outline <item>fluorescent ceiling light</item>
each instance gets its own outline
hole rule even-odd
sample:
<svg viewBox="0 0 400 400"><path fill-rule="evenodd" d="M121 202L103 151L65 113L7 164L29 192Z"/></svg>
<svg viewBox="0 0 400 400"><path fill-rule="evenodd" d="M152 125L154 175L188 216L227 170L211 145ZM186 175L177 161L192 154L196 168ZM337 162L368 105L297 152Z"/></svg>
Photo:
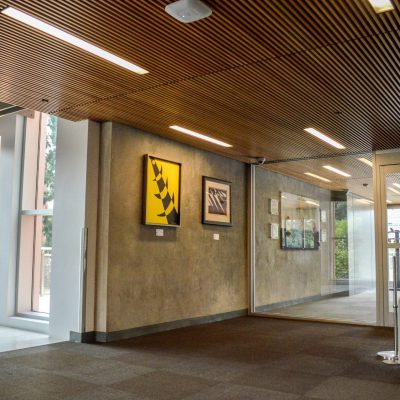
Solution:
<svg viewBox="0 0 400 400"><path fill-rule="evenodd" d="M322 167L324 167L324 168L329 170L337 174L341 175L345 177L351 177L351 175L334 167L327 165L326 165Z"/></svg>
<svg viewBox="0 0 400 400"><path fill-rule="evenodd" d="M386 202L390 204L394 202L390 200L386 200Z"/></svg>
<svg viewBox="0 0 400 400"><path fill-rule="evenodd" d="M320 207L319 206L320 204L319 203L308 200L304 201L308 204L316 206Z"/></svg>
<svg viewBox="0 0 400 400"><path fill-rule="evenodd" d="M176 125L173 125L169 127L169 128L173 129L185 134L204 140L218 145L224 147L233 147L233 146L224 142L196 132L190 130Z"/></svg>
<svg viewBox="0 0 400 400"><path fill-rule="evenodd" d="M370 200L366 199L358 199L359 202L365 204L374 204L374 202Z"/></svg>
<svg viewBox="0 0 400 400"><path fill-rule="evenodd" d="M363 157L359 158L358 159L358 160L371 167L373 167L373 163L369 160Z"/></svg>
<svg viewBox="0 0 400 400"><path fill-rule="evenodd" d="M393 186L395 186L399 188L400 188L400 184L396 183L393 183Z"/></svg>
<svg viewBox="0 0 400 400"><path fill-rule="evenodd" d="M345 146L341 145L341 144L322 133L317 130L313 128L305 128L304 130L314 136L321 140L338 149L345 149Z"/></svg>
<svg viewBox="0 0 400 400"><path fill-rule="evenodd" d="M392 187L388 187L388 190L392 191L392 192L400 195L400 191L397 190Z"/></svg>
<svg viewBox="0 0 400 400"><path fill-rule="evenodd" d="M17 20L39 30L77 47L97 56L140 75L148 73L148 71L138 66L123 59L87 42L76 37L40 20L25 13L11 7L7 7L1 11L1 13Z"/></svg>
<svg viewBox="0 0 400 400"><path fill-rule="evenodd" d="M311 177L321 180L325 182L330 182L332 181L328 179L323 177L309 172L305 172L304 174Z"/></svg>
<svg viewBox="0 0 400 400"><path fill-rule="evenodd" d="M370 3L373 8L374 8L375 12L380 13L388 11L394 10L394 8L390 0L369 0Z"/></svg>

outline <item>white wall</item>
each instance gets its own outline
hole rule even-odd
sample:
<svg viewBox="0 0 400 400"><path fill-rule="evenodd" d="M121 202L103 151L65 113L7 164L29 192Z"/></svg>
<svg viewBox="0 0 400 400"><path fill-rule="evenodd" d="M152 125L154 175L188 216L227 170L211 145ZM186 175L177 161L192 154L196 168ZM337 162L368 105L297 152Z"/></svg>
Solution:
<svg viewBox="0 0 400 400"><path fill-rule="evenodd" d="M96 243L97 189L99 124L90 121L72 122L60 118L58 122L54 209L53 220L53 247L51 285L50 324L50 337L68 340L71 331L80 332L80 322L81 292L80 282L81 272L81 233L84 226L89 226L89 253L93 254L93 247ZM94 293L93 285L89 285L88 294ZM90 275L90 284L95 279ZM93 258L88 261L94 266Z"/></svg>

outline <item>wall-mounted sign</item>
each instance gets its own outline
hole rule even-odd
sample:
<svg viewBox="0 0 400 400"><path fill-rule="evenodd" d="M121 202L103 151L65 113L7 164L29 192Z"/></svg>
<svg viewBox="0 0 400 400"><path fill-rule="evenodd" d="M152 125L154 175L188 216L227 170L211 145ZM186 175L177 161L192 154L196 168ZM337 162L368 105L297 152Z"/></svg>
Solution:
<svg viewBox="0 0 400 400"><path fill-rule="evenodd" d="M271 215L279 215L279 200L275 199L270 199L269 202L269 211Z"/></svg>
<svg viewBox="0 0 400 400"><path fill-rule="evenodd" d="M279 224L277 223L271 223L270 226L270 238L274 240L278 240L279 238Z"/></svg>

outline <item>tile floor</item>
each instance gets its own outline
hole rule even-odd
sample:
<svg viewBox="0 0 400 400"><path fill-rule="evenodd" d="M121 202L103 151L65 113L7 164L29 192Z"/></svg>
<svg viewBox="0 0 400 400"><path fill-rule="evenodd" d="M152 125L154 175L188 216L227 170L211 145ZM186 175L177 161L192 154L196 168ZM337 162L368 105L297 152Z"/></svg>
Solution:
<svg viewBox="0 0 400 400"><path fill-rule="evenodd" d="M5 327L0 326L0 352L4 352L32 347L44 345L59 342L59 340L49 339L48 335L27 331Z"/></svg>
<svg viewBox="0 0 400 400"><path fill-rule="evenodd" d="M400 366L388 366L376 359L375 352L392 348L392 330L383 328L351 326L265 318L244 317L207 325L186 328L104 345L61 343L10 352L0 353L0 399L15 400L229 400L302 400L310 399L345 400L375 400L400 398Z"/></svg>

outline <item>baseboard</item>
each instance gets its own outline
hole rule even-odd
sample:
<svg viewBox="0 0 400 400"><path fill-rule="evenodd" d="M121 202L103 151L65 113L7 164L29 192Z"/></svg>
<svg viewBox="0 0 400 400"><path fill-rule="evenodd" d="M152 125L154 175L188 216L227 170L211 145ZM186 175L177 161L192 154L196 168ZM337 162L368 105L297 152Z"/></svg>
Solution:
<svg viewBox="0 0 400 400"><path fill-rule="evenodd" d="M246 316L248 315L248 308L234 311L207 316L191 318L140 327L111 332L86 332L84 333L70 332L70 341L76 342L89 343L97 342L104 343L127 339L145 335L167 331L175 329L204 324L221 321L234 318Z"/></svg>
<svg viewBox="0 0 400 400"><path fill-rule="evenodd" d="M81 343L94 343L95 341L96 332L93 331L80 333L81 332L78 332L70 331L70 342Z"/></svg>
<svg viewBox="0 0 400 400"><path fill-rule="evenodd" d="M258 305L255 309L256 312L265 312L270 311L281 308L302 304L324 300L331 298L344 297L349 296L349 291L347 290L345 291L337 292L325 295L320 295L310 296L298 299L279 302L271 304L259 306Z"/></svg>

